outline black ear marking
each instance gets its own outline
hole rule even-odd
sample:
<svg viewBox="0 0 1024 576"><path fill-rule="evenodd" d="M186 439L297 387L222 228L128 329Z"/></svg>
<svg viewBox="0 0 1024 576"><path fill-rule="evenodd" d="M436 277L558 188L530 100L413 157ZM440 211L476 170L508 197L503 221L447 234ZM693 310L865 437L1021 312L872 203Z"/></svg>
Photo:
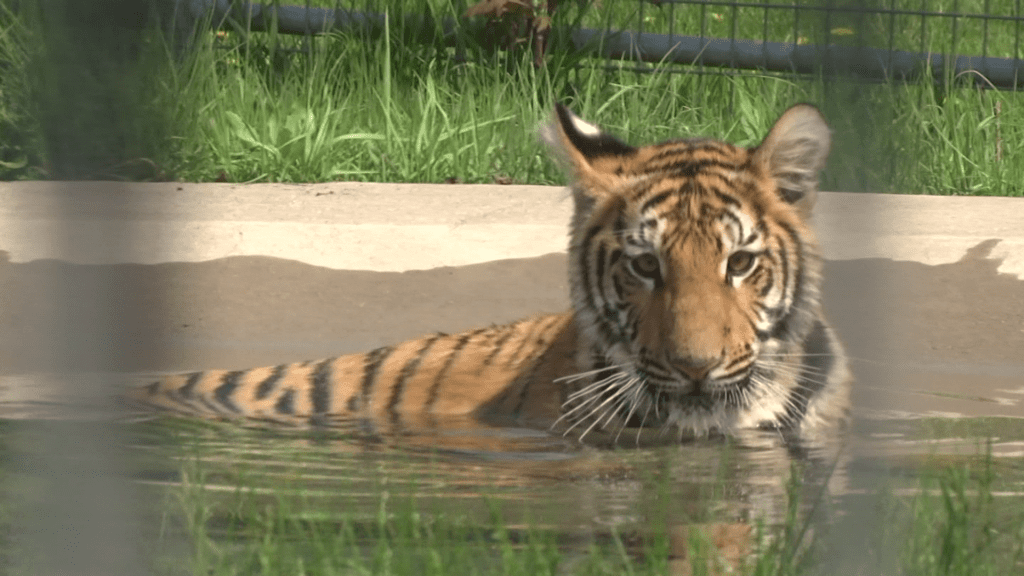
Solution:
<svg viewBox="0 0 1024 576"><path fill-rule="evenodd" d="M615 137L603 132L597 127L583 121L562 104L558 103L555 108L560 127L570 142L585 158L590 159L604 156L629 155L635 152L635 148L626 144ZM580 127L592 127L593 133L585 133Z"/></svg>

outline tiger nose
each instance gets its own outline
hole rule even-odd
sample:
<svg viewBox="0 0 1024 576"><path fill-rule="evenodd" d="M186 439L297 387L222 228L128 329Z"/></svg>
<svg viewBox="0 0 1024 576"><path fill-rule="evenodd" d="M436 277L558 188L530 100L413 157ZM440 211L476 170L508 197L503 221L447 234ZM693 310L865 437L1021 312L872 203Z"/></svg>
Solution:
<svg viewBox="0 0 1024 576"><path fill-rule="evenodd" d="M700 380L708 375L713 368L719 363L721 357L715 356L702 357L694 356L673 356L670 360L674 368L678 370L694 381Z"/></svg>

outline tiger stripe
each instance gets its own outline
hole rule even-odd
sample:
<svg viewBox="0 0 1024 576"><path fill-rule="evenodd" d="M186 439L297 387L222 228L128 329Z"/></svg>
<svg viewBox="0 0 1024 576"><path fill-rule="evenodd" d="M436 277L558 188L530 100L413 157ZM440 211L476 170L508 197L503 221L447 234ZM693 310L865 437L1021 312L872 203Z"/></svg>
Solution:
<svg viewBox="0 0 1024 576"><path fill-rule="evenodd" d="M274 405L274 411L277 415L286 416L296 415L295 400L295 389L288 388L278 399Z"/></svg>
<svg viewBox="0 0 1024 576"><path fill-rule="evenodd" d="M434 336L427 338L414 356L406 362L398 376L392 390L387 406L387 410L393 419L398 419L398 414L397 407L405 390L407 385L407 381L415 375L420 364L433 346L440 337L438 334Z"/></svg>
<svg viewBox="0 0 1024 576"><path fill-rule="evenodd" d="M331 366L332 360L328 359L318 363L311 377L310 388L310 399L312 406L312 413L319 415L330 413L331 403L330 383L331 379Z"/></svg>
<svg viewBox="0 0 1024 576"><path fill-rule="evenodd" d="M223 406L229 410L236 413L240 413L241 409L234 403L232 397L238 386L240 378L244 372L238 371L232 371L224 374L221 379L221 383L214 391L214 398Z"/></svg>
<svg viewBox="0 0 1024 576"><path fill-rule="evenodd" d="M430 385L427 391L425 401L422 405L424 411L430 413L434 413L436 404L439 397L442 386L449 376L452 367L462 354L463 352L477 336L488 331L487 329L477 329L457 336L450 352L444 357L444 361L430 380Z"/></svg>
<svg viewBox="0 0 1024 576"><path fill-rule="evenodd" d="M395 348L390 346L376 349L365 356L365 361L362 368L362 375L360 389L361 406L365 406L369 409L365 410L371 414L372 398L375 391L377 378L384 364L387 360L394 352Z"/></svg>
<svg viewBox="0 0 1024 576"><path fill-rule="evenodd" d="M287 367L284 364L274 367L273 372L265 378L259 381L257 386L254 400L262 400L269 396L276 388L283 376Z"/></svg>

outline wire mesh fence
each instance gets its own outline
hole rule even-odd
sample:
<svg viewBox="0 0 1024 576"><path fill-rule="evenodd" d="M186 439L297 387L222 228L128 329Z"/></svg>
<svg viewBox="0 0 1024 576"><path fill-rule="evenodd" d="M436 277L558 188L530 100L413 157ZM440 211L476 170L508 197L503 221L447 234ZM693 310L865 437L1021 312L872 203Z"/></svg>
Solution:
<svg viewBox="0 0 1024 576"><path fill-rule="evenodd" d="M437 27L452 46L471 40L508 49L535 50L538 66L550 44L558 44L589 55L641 64L635 71L671 70L696 73L735 74L738 70L789 74L852 74L855 78L876 81L907 81L926 75L941 83L962 78L992 88L1017 89L1021 80L1021 33L1023 18L1020 1L956 0L934 2L924 0L783 2L734 2L718 0L640 0L632 2L524 2L520 0L485 0L473 5L449 5L424 13L423 5L405 7L403 17L418 17L423 28ZM383 27L385 14L373 4L307 1L304 5L263 4L225 0L178 0L175 15L192 21L211 16L216 25L236 29L310 35L333 30Z"/></svg>
<svg viewBox="0 0 1024 576"><path fill-rule="evenodd" d="M296 0L258 3L239 0L150 0L171 30L177 52L197 57L171 65L160 42L146 38L122 48L146 55L151 78L137 82L148 94L147 129L99 140L93 132L79 154L92 163L76 172L80 178L123 177L130 179L218 178L222 169L228 179L373 179L486 182L493 178L535 183L556 183L557 172L534 158L530 128L499 129L502 122L537 122L555 99L577 107L611 130L642 140L680 136L629 114L643 108L643 118L672 118L673 125L751 145L772 114L743 107L745 99L777 114L788 102L811 101L824 108L836 132L875 140L838 147L824 181L832 189L1019 194L1017 163L1002 142L1016 138L1017 93L1021 82L1022 8L1018 0L890 0L729 2L724 0L526 2L522 0L386 0ZM437 137L453 143L467 130L477 109L507 107L487 134L496 140L521 133L522 151L492 170L494 154L465 155L462 143L447 161L419 162L404 145L401 129L388 139L378 120L338 114L339 102L392 119L403 114L412 120L429 113L429 95L417 95L439 79L452 99L445 107L465 110L465 128L436 126ZM5 73L0 118L0 178L52 177L62 174L61 145L43 151L48 115L37 112L42 75ZM306 155L268 119L269 109L250 102L215 115L226 121L195 125L195 110L213 110L202 101L228 102L204 78L253 81L252 90L232 93L243 101L259 90L275 100L305 84L324 86L328 67L333 95L318 102L312 116L299 94L285 118L289 135L307 129L351 136L340 144ZM6 71L30 68L42 44L27 25L7 14L13 25L4 40ZM664 111L637 102L618 110L626 82L635 93L665 94ZM460 79L472 76L478 80L471 87L502 102L472 103ZM877 151L878 158L845 167L847 157L862 150ZM153 24L137 16L111 24L118 35L124 27ZM721 119L735 116L746 125L736 133ZM389 162L400 155L410 170L396 171ZM102 21L102 9L89 9L87 18ZM202 143L217 145L217 153L200 153ZM50 134L56 136L69 122L55 122ZM390 79L377 66L390 61ZM301 118L327 123L309 128ZM211 157L225 167L210 169ZM276 165L257 162L268 155Z"/></svg>

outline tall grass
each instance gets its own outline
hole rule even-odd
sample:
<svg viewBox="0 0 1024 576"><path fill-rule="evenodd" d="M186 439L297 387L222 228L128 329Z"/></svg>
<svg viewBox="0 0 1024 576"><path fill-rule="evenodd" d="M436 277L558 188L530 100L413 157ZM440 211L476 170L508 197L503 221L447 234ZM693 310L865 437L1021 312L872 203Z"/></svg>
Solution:
<svg viewBox="0 0 1024 576"><path fill-rule="evenodd" d="M31 87L29 71L32 57L37 49L32 43L37 37L33 32L29 18L0 2L0 178L7 177L37 178L46 176L39 168L44 164L44 146Z"/></svg>
<svg viewBox="0 0 1024 576"><path fill-rule="evenodd" d="M905 574L917 576L936 576L965 574L980 575L1016 574L1024 571L1024 500L1019 491L1014 495L997 495L999 477L996 469L1012 470L1016 464L1012 461L997 464L991 457L983 457L968 463L941 467L938 472L923 474L920 483L920 492L912 498L889 498L887 530L882 530L883 538L901 543L898 553Z"/></svg>
<svg viewBox="0 0 1024 576"><path fill-rule="evenodd" d="M47 34L40 32L30 8L0 8L0 47L11 70L0 83L0 179L57 177L54 166L67 164L59 144L70 139L88 151L78 170L61 177L253 182L318 182L334 180L556 184L563 180L536 140L535 127L548 117L554 100L565 102L586 118L635 143L697 135L718 137L743 145L756 145L781 111L798 100L820 104L833 127L836 142L823 184L828 189L950 194L1024 195L1024 151L1012 144L1024 139L1024 94L981 90L961 82L864 85L825 79L795 79L752 73L727 76L585 58L554 42L545 68L535 69L528 50L502 51L466 42L452 46L437 22L464 9L442 0L417 6L432 10L433 20L408 17L409 8L396 0L376 10L388 12L387 26L375 31L353 31L306 38L232 32L199 34L189 51L179 54L155 31L141 37L136 68L121 68L111 98L92 98L104 109L122 111L112 119L109 111L91 123L71 122L63 111L64 100L38 97L49 94L79 97L33 76L30 67L46 60ZM651 30L683 32L697 25L685 19L703 16L707 35L762 35L763 10L723 9L721 22L692 7L667 9L613 2L608 8L566 9L557 24L587 23L601 27L642 19ZM798 28L787 22L775 23L769 37L804 36L800 26L822 27L805 17ZM990 54L1006 47L991 45Z"/></svg>

